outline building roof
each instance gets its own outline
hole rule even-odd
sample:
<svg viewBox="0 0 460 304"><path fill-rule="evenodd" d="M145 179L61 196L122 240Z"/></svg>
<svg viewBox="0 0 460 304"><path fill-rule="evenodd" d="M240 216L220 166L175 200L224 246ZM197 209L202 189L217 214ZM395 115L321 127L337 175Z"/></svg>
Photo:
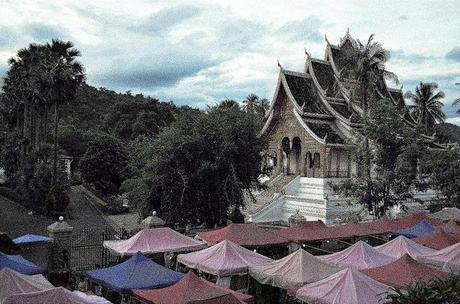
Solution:
<svg viewBox="0 0 460 304"><path fill-rule="evenodd" d="M418 282L427 282L435 278L443 278L448 276L448 274L418 262L412 258L407 253L397 260L389 264L374 268L363 270L362 272L368 276L380 282L393 287L401 289L406 289L411 284Z"/></svg>
<svg viewBox="0 0 460 304"><path fill-rule="evenodd" d="M326 94L326 96L332 97L336 97L338 93L338 89L335 83L336 81L334 76L334 72L330 63L326 61L318 60L311 60L311 64L313 69L314 74L319 84Z"/></svg>
<svg viewBox="0 0 460 304"><path fill-rule="evenodd" d="M299 106L302 107L303 111L304 112L329 115L328 111L322 104L320 100L312 79L308 74L303 74L306 76L299 76L296 74L285 72L284 75L288 88L287 88L290 92Z"/></svg>
<svg viewBox="0 0 460 304"><path fill-rule="evenodd" d="M226 227L198 233L197 236L205 242L209 244L216 244L224 240L228 240L241 246L252 247L262 246L283 245L289 242L287 239L274 232L273 229L268 229L262 228L253 223L238 224L232 223Z"/></svg>
<svg viewBox="0 0 460 304"><path fill-rule="evenodd" d="M173 285L165 288L145 290L134 290L133 292L134 296L146 304L193 304L197 303L204 304L235 304L248 303L252 302L253 298L252 296L239 293L221 286L217 285L197 276L190 270L180 281Z"/></svg>
<svg viewBox="0 0 460 304"><path fill-rule="evenodd" d="M319 120L304 119L305 124L307 125L309 129L315 133L318 137L324 140L328 144L345 144L345 138L338 133L330 122Z"/></svg>

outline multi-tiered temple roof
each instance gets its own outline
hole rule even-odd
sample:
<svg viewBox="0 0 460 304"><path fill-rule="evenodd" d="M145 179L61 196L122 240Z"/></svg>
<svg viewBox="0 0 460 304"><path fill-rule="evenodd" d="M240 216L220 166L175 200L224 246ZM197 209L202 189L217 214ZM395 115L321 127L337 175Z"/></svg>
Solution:
<svg viewBox="0 0 460 304"><path fill-rule="evenodd" d="M355 73L358 48L358 42L351 37L348 31L346 35L341 39L339 45L331 45L326 37L327 44L324 56L324 60L311 57L307 54L304 72L287 71L280 66L279 80L271 106L262 133L269 132L280 118L277 112L277 104L284 101L278 96L285 94L293 104L295 116L308 133L320 143L327 145L344 145L348 136L352 136L350 130L360 127L360 123L363 112L359 86L359 82ZM402 90L388 87L383 77L378 82L374 93L376 98L387 98L397 107L403 110L402 118L411 126L415 126L416 122L410 113L409 109L405 104ZM433 143L433 137L424 136L427 141Z"/></svg>

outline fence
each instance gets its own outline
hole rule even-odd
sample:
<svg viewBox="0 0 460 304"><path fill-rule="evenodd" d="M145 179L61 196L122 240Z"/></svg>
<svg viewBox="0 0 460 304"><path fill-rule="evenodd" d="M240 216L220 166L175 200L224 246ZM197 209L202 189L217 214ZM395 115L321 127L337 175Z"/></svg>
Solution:
<svg viewBox="0 0 460 304"><path fill-rule="evenodd" d="M106 228L105 231L97 231L90 229L86 229L72 235L70 246L70 264L73 271L80 272L86 271L98 268L105 268L115 263L116 259L108 250L103 247L103 241L108 240L112 240L116 238L113 230Z"/></svg>

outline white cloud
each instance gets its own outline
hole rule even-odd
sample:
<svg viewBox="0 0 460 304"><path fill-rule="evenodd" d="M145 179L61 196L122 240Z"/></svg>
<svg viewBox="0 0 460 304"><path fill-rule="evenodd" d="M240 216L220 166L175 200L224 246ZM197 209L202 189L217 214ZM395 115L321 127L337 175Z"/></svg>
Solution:
<svg viewBox="0 0 460 304"><path fill-rule="evenodd" d="M81 60L87 68L88 82L93 85L154 95L159 98L200 106L226 98L239 99L252 92L271 99L277 79L277 59L287 69L302 70L305 58L304 47L314 56L322 59L325 46L323 35L327 34L329 41L336 44L349 26L353 36L364 40L372 33L376 34L376 40L395 53L387 67L402 78L406 89L412 89L418 80L427 81L439 79L440 89L444 90L449 100L459 96L458 89L451 84L452 80L459 80L460 68L448 53L459 47L460 10L457 0L442 1L435 5L430 1L418 1L416 6L412 1L385 2L377 0L367 1L300 1L294 0L278 1L272 0L260 1L236 0L160 1L142 0L120 1L100 0L62 1L28 0L20 1L5 0L0 7L0 70L5 68L6 60L20 48L33 41L47 39L54 34L73 41L82 52ZM451 108L448 115L454 115Z"/></svg>
<svg viewBox="0 0 460 304"><path fill-rule="evenodd" d="M460 116L458 117L452 117L447 119L446 122L454 124L460 126Z"/></svg>

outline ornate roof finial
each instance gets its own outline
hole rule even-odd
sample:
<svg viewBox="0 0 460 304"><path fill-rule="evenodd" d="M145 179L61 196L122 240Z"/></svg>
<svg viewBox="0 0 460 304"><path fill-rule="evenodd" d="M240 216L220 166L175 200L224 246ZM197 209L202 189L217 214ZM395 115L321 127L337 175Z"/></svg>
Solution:
<svg viewBox="0 0 460 304"><path fill-rule="evenodd" d="M281 71L284 71L284 69L281 65L279 61L280 60L277 60L277 64Z"/></svg>
<svg viewBox="0 0 460 304"><path fill-rule="evenodd" d="M330 44L326 34L324 35L325 41L328 43L326 44Z"/></svg>
<svg viewBox="0 0 460 304"><path fill-rule="evenodd" d="M310 56L306 48L307 47L304 47L304 51L308 58L309 56L310 58Z"/></svg>

